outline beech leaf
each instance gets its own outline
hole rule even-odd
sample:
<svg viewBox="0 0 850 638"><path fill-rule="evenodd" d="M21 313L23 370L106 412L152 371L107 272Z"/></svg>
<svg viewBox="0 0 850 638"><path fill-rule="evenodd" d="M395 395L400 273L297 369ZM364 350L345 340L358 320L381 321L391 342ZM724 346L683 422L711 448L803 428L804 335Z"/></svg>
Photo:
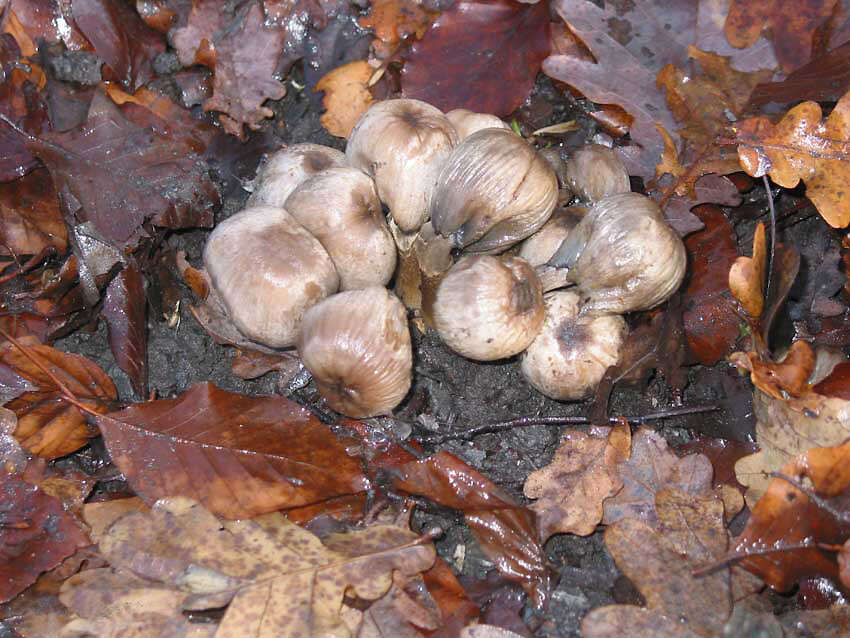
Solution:
<svg viewBox="0 0 850 638"><path fill-rule="evenodd" d="M102 315L107 324L109 345L117 364L129 377L135 391L140 397L146 397L148 380L147 331L147 312L146 299L143 276L135 264L125 267L112 281L107 288L102 309Z"/></svg>
<svg viewBox="0 0 850 638"><path fill-rule="evenodd" d="M53 249L59 254L64 254L67 249L68 234L60 209L59 200L47 170L36 170L13 182L0 184L0 254L20 256L25 255L38 255L47 249Z"/></svg>

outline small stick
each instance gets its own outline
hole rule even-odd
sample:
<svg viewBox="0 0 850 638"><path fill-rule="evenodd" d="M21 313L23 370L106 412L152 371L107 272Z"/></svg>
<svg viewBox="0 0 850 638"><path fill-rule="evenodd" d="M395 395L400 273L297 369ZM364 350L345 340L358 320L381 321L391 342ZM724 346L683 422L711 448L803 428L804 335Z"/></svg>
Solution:
<svg viewBox="0 0 850 638"><path fill-rule="evenodd" d="M587 416L562 416L560 417L522 417L510 420L480 425L458 432L425 436L417 439L421 442L432 443L440 443L447 440L463 440L470 439L481 434L492 433L522 427L541 425L551 425L555 426L568 425L586 425L592 423ZM686 415L717 411L720 407L712 404L696 406L677 408L639 416L611 417L607 421L612 424L617 424L623 420L637 424L641 424L651 421Z"/></svg>
<svg viewBox="0 0 850 638"><path fill-rule="evenodd" d="M772 194L770 188L770 184L766 173L763 177L764 184L768 200L770 216L770 253L769 262L767 270L767 278L764 297L765 304L769 303L772 275L775 264L776 230L776 214Z"/></svg>

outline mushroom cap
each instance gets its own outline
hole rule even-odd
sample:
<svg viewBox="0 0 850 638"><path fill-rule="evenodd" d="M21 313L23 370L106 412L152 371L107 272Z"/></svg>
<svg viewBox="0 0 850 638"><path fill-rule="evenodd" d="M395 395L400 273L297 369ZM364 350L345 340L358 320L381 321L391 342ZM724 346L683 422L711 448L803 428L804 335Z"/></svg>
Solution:
<svg viewBox="0 0 850 638"><path fill-rule="evenodd" d="M536 267L547 263L555 253L586 211L583 207L570 207L555 211L547 222L535 233L523 241L520 247L518 256L524 259L532 266Z"/></svg>
<svg viewBox="0 0 850 638"><path fill-rule="evenodd" d="M440 110L422 101L411 99L393 99L375 103L360 119L350 135L346 149L346 156L350 165L361 170L374 178L380 198L390 209L390 213L401 230L408 232L416 231L427 219L429 202L438 170L454 145L458 142L457 134L451 123Z"/></svg>
<svg viewBox="0 0 850 638"><path fill-rule="evenodd" d="M560 268L569 268L568 278L577 284L585 300L583 313L621 313L652 308L669 298L679 286L684 278L687 260L685 247L680 237L666 221L661 210L656 203L647 197L636 193L623 193L607 197L594 204L585 216L568 236L549 263Z"/></svg>
<svg viewBox="0 0 850 638"><path fill-rule="evenodd" d="M533 268L522 259L516 257L466 256L456 263L440 282L433 305L433 320L440 337L452 350L470 359L486 361L510 357L524 350L532 341L542 326L544 316L541 284Z"/></svg>
<svg viewBox="0 0 850 638"><path fill-rule="evenodd" d="M204 264L212 282L230 318L241 333L250 339L271 347L284 347L294 345L303 313L311 306L338 289L339 279L333 263L321 244L283 209L269 206L256 206L244 210L220 223L209 236L204 251Z"/></svg>
<svg viewBox="0 0 850 638"><path fill-rule="evenodd" d="M509 130L488 128L472 134L457 146L443 165L431 200L430 211L435 230L444 236L451 236L456 245L473 252L491 252L501 250L531 235L545 223L554 209L558 195L557 178L551 166L524 140Z"/></svg>
<svg viewBox="0 0 850 638"><path fill-rule="evenodd" d="M522 356L521 372L531 385L550 398L561 400L577 400L588 396L598 385L608 367L616 364L619 360L621 348L627 334L627 325L620 315L593 316L580 314L580 296L572 291L554 291L545 296L545 321L541 331Z"/></svg>
<svg viewBox="0 0 850 638"><path fill-rule="evenodd" d="M498 128L510 130L510 126L501 119L494 115L486 113L478 113L465 109L461 108L452 110L447 112L446 116L455 128L461 141L472 134L480 130L487 128Z"/></svg>
<svg viewBox="0 0 850 638"><path fill-rule="evenodd" d="M585 202L595 202L607 196L620 193L628 193L631 189L629 177L625 167L611 148L598 144L588 144L576 150L568 160L566 164L566 183L573 193Z"/></svg>
<svg viewBox="0 0 850 638"><path fill-rule="evenodd" d="M412 349L405 307L397 298L383 287L372 287L364 289L342 292L327 298L307 311L303 320L297 346L304 365L314 378L321 394L334 410L351 417L362 418L390 413L402 400L410 389L412 373Z"/></svg>
<svg viewBox="0 0 850 638"><path fill-rule="evenodd" d="M373 180L359 170L349 167L335 167L316 174L299 185L286 200L285 209L318 240L329 254L340 276L340 290L358 289L376 285L386 285L392 277L396 263L396 247L384 217Z"/></svg>
<svg viewBox="0 0 850 638"><path fill-rule="evenodd" d="M337 149L312 143L301 143L284 147L269 156L258 172L254 191L248 201L248 206L263 205L282 207L293 190L301 183L312 175L332 167L342 166L346 164L345 155Z"/></svg>

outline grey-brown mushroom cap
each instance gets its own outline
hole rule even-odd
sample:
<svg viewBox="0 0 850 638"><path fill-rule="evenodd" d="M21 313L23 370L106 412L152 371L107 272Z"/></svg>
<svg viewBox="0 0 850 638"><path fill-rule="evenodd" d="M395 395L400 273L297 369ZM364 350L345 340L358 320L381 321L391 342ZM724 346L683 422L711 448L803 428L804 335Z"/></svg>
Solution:
<svg viewBox="0 0 850 638"><path fill-rule="evenodd" d="M566 163L566 183L572 192L585 202L594 202L611 195L630 192L631 188L628 174L626 168L611 148L597 144L588 144L576 150Z"/></svg>
<svg viewBox="0 0 850 638"><path fill-rule="evenodd" d="M283 207L287 198L296 187L310 177L326 169L347 165L344 153L331 147L310 143L300 143L282 148L269 156L258 172L253 192L248 201L247 206L265 205Z"/></svg>
<svg viewBox="0 0 850 638"><path fill-rule="evenodd" d="M652 308L669 298L681 284L685 274L687 260L685 247L680 237L665 220L662 211L654 201L638 193L623 193L604 198L592 206L586 215L573 230L549 262L553 266L569 269L568 278L577 284L585 300L582 312L595 313L622 313Z"/></svg>
<svg viewBox="0 0 850 638"><path fill-rule="evenodd" d="M375 103L359 120L349 137L346 152L348 163L371 176L375 181L380 199L389 207L391 216L402 231L409 232L417 230L427 219L428 207L436 176L443 162L458 141L457 133L451 123L440 110L422 101L411 99L392 99Z"/></svg>
<svg viewBox="0 0 850 638"><path fill-rule="evenodd" d="M288 198L285 205L286 210L316 238L328 252L339 274L341 290L359 289L375 285L386 285L394 273L396 262L396 247L386 222L374 184L371 178L358 169L346 166L332 168L316 174L299 185Z"/></svg>
<svg viewBox="0 0 850 638"><path fill-rule="evenodd" d="M497 128L511 130L509 125L495 115L484 113L480 113L461 108L452 110L447 112L446 116L455 128L461 141L477 131L487 128Z"/></svg>
<svg viewBox="0 0 850 638"><path fill-rule="evenodd" d="M580 296L572 291L554 291L545 296L546 317L541 331L521 357L521 372L528 382L540 392L551 398L559 400L578 400L586 397L594 391L608 367L616 364L619 360L621 349L627 334L627 325L620 315L585 315L580 313Z"/></svg>
<svg viewBox="0 0 850 638"><path fill-rule="evenodd" d="M551 166L529 144L509 130L489 128L478 131L461 142L452 152L440 171L430 205L430 214L435 230L442 235L451 237L457 246L476 252L491 252L505 248L531 235L545 223L553 211L558 197L557 178Z"/></svg>
<svg viewBox="0 0 850 638"><path fill-rule="evenodd" d="M297 346L304 365L313 376L322 395L334 410L351 417L360 418L388 414L401 402L410 388L412 375L412 349L405 307L397 298L383 287L372 287L361 290L347 291L331 296L307 311L303 320Z"/></svg>
<svg viewBox="0 0 850 638"><path fill-rule="evenodd" d="M543 318L542 288L534 269L525 261L516 257L468 256L463 258L452 267L439 284L433 306L434 323L440 337L449 348L468 358L483 361L502 359L518 354L530 344L542 326Z"/></svg>
<svg viewBox="0 0 850 638"><path fill-rule="evenodd" d="M204 251L204 263L213 285L220 297L230 318L241 333L252 340L274 348L294 345L303 313L311 306L338 289L339 279L333 263L321 244L282 208L258 206L246 209L220 223L209 236Z"/></svg>
<svg viewBox="0 0 850 638"><path fill-rule="evenodd" d="M545 224L535 233L523 241L520 246L518 256L524 259L532 266L539 266L545 264L550 260L569 234L587 210L581 207L569 207L562 209L556 210Z"/></svg>

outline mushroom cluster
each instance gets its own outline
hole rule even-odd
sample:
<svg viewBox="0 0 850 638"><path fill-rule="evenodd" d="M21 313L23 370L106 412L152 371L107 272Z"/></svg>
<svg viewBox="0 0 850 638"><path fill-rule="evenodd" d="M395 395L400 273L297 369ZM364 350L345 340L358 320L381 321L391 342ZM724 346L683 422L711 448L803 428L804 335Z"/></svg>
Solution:
<svg viewBox="0 0 850 638"><path fill-rule="evenodd" d="M313 144L295 144L270 155L260 170L246 208L218 225L208 239L203 258L217 303L243 341L269 350L295 347L329 407L354 418L389 414L403 399L412 384L412 350L405 306L386 286L393 280L400 298L424 317L451 349L468 358L485 361L522 354L521 370L533 387L556 399L579 399L591 392L608 366L616 363L627 329L621 314L661 304L679 285L684 274L685 249L652 200L630 192L628 175L609 148L592 145L578 151L564 164L554 148L542 154L495 116L457 109L446 114L419 100L395 99L373 104L353 129L344 152ZM582 205L555 209L575 195Z"/></svg>

